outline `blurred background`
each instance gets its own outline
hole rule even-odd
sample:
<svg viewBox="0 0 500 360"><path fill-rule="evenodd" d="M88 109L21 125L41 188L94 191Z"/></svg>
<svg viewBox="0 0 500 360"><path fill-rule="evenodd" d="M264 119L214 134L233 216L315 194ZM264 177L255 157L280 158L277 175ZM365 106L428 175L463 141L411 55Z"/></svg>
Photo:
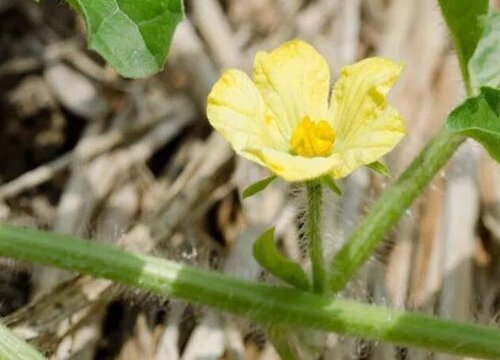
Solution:
<svg viewBox="0 0 500 360"><path fill-rule="evenodd" d="M265 170L236 157L225 142L211 130L204 114L206 96L222 69L235 66L249 72L256 50L270 50L293 37L311 42L326 58L335 79L342 66L373 54L407 62L405 73L391 94L391 101L407 120L408 136L386 160L392 172L388 179L362 168L341 183L345 195L341 200L331 195L325 218L329 253L338 248L376 197L390 184L440 127L448 113L464 95L459 69L436 0L186 0L187 19L178 27L165 71L154 77L134 81L122 79L95 54L86 50L84 25L62 1L0 0L0 222L57 231L175 260L253 280L277 281L264 274L250 256L252 242L262 231L276 223L280 243L287 254L307 265L299 233L301 211L300 194L280 181L261 194L242 203L239 194L248 185L268 175ZM241 319L170 299L163 299L83 276L77 276L52 269L0 259L0 316L18 334L45 351L53 359L170 359L174 360L279 359L260 328ZM449 318L497 324L500 305L500 170L477 145L468 141L416 202L342 296L402 309L410 309ZM449 356L331 335L322 351L322 359L457 359Z"/></svg>

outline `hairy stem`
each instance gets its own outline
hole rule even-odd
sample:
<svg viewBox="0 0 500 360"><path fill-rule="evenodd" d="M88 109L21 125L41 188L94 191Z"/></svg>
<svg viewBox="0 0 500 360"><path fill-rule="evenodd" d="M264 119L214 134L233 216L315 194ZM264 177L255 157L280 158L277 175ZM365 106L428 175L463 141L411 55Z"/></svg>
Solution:
<svg viewBox="0 0 500 360"><path fill-rule="evenodd" d="M424 149L412 163L403 173L378 199L361 222L350 236L348 240L336 254L330 265L331 273L328 281L329 289L335 292L343 289L348 281L372 254L375 249L384 238L386 234L399 220L406 210L452 156L464 139L460 136L449 134L446 130L442 130Z"/></svg>
<svg viewBox="0 0 500 360"><path fill-rule="evenodd" d="M307 196L306 223L306 233L311 261L313 278L313 287L314 291L321 294L325 292L326 282L326 273L321 234L322 187L321 183L318 181L310 181L306 183Z"/></svg>
<svg viewBox="0 0 500 360"><path fill-rule="evenodd" d="M19 338L0 322L0 360L43 360L46 358L34 348L30 345Z"/></svg>
<svg viewBox="0 0 500 360"><path fill-rule="evenodd" d="M27 261L56 266L60 268L109 279L143 289L162 296L170 296L213 307L225 311L243 315L267 326L278 324L336 332L342 334L391 342L399 345L424 347L431 351L441 351L462 356L496 359L500 357L500 329L492 326L483 326L436 318L424 315L393 310L382 307L335 299L286 287L279 287L250 282L214 272L210 272L148 256L130 253L110 246L75 239L69 236L16 228L8 225L0 225L0 255Z"/></svg>

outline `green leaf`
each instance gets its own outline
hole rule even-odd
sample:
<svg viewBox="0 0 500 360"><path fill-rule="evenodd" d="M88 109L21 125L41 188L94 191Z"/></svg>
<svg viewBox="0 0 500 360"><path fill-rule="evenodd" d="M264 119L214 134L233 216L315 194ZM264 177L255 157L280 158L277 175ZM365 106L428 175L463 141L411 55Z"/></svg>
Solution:
<svg viewBox="0 0 500 360"><path fill-rule="evenodd" d="M253 246L253 253L254 257L262 267L275 276L296 287L303 290L310 290L310 285L307 276L299 264L289 259L279 250L277 248L274 241L274 228L271 228L263 233L255 242Z"/></svg>
<svg viewBox="0 0 500 360"><path fill-rule="evenodd" d="M478 42L481 37L483 26L481 17L486 15L488 11L488 0L439 0L439 4L443 15L451 33L453 41L459 61L464 81L470 90L470 80L467 65L474 52Z"/></svg>
<svg viewBox="0 0 500 360"><path fill-rule="evenodd" d="M370 169L385 176L388 176L389 174L389 170L387 166L383 163L380 161L376 161L367 165Z"/></svg>
<svg viewBox="0 0 500 360"><path fill-rule="evenodd" d="M483 87L480 91L480 95L468 99L451 112L447 121L447 127L448 131L470 137L481 143L491 156L498 162L500 162L500 89L495 89L487 87Z"/></svg>
<svg viewBox="0 0 500 360"><path fill-rule="evenodd" d="M276 179L275 175L269 177L252 184L244 190L242 194L242 198L243 200L256 194L262 191L272 182Z"/></svg>
<svg viewBox="0 0 500 360"><path fill-rule="evenodd" d="M159 71L163 68L175 28L183 17L183 0L67 0L70 5L82 15L86 23L89 47L102 55L123 77L136 78L146 77Z"/></svg>
<svg viewBox="0 0 500 360"><path fill-rule="evenodd" d="M477 88L483 86L500 87L500 12L496 11L492 11L484 20L484 32L469 63L469 70L473 86Z"/></svg>
<svg viewBox="0 0 500 360"><path fill-rule="evenodd" d="M342 192L335 182L330 176L326 175L321 178L321 183L326 186L333 192L340 196L342 195Z"/></svg>

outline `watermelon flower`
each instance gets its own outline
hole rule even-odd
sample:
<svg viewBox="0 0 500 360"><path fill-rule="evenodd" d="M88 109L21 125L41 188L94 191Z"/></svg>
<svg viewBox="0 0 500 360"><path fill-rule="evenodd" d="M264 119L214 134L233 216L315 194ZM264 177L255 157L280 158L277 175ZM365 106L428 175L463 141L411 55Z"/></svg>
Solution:
<svg viewBox="0 0 500 360"><path fill-rule="evenodd" d="M253 68L253 81L241 70L231 69L224 72L211 91L208 98L207 115L211 124L232 146L236 153L267 168L277 175L290 182L313 180L328 175L335 179L345 177L357 168L374 162L394 148L404 135L405 131L401 115L391 106L386 104L386 96L403 69L402 65L380 57L369 58L343 68L330 96L330 72L325 59L310 45L300 40L293 40L270 52L259 52L255 58Z"/></svg>

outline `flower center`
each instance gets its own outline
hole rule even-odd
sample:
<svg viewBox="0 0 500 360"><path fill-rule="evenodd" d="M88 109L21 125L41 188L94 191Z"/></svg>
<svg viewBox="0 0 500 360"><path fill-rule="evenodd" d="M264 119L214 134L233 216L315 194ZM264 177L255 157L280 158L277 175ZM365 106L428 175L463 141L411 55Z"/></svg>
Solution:
<svg viewBox="0 0 500 360"><path fill-rule="evenodd" d="M332 146L335 140L335 132L328 122L322 120L316 123L312 121L309 116L305 116L301 121L293 133L290 142L290 149L292 153L305 157L310 157L326 156L330 155Z"/></svg>

